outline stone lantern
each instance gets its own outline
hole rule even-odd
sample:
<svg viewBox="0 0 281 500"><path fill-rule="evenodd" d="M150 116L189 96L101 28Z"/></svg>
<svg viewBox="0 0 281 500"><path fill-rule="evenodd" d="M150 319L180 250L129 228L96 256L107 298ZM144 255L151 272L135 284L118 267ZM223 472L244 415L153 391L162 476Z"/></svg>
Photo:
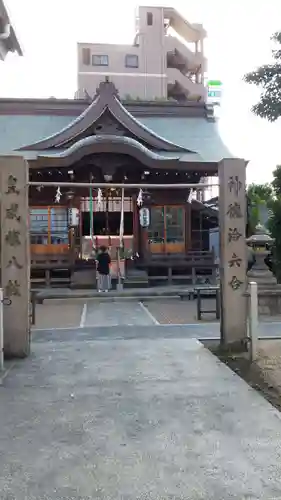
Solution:
<svg viewBox="0 0 281 500"><path fill-rule="evenodd" d="M273 274L269 269L264 260L269 254L272 247L274 243L274 239L269 235L265 227L259 223L255 229L255 233L245 241L249 247L251 247L255 261L254 265L248 273L249 281L255 281L259 288L270 289L277 286L277 281Z"/></svg>

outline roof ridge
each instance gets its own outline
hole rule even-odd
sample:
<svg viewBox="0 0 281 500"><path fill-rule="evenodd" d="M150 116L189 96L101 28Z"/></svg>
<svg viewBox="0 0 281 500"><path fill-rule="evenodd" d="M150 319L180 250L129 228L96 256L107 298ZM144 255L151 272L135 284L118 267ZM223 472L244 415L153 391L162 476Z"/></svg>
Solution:
<svg viewBox="0 0 281 500"><path fill-rule="evenodd" d="M117 121L130 133L139 138L149 146L157 150L185 152L192 152L185 148L163 138L141 123L124 107L119 98L118 92L113 83L107 79L100 83L92 102L82 113L69 124L60 131L42 140L20 148L20 150L45 150L67 146L73 139L78 138L83 134L87 133L93 125L108 110Z"/></svg>

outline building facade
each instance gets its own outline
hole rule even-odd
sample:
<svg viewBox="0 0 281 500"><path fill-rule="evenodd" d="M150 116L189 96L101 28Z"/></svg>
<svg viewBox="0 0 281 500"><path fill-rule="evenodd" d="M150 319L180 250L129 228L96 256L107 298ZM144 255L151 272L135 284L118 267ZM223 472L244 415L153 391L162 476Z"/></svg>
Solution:
<svg viewBox="0 0 281 500"><path fill-rule="evenodd" d="M108 76L118 90L121 99L158 100L173 99L179 101L191 100L204 102L206 98L206 89L204 85L204 76L206 72L206 60L204 56L204 40L206 33L202 25L189 23L182 15L173 8L159 7L138 7L136 18L136 34L132 45L103 44L95 43L78 43L78 90L76 94L76 98L82 98L86 95L93 97L100 82Z"/></svg>
<svg viewBox="0 0 281 500"><path fill-rule="evenodd" d="M3 0L0 0L0 61L5 59L9 52L17 52L19 56L23 54L13 26L12 25L6 8Z"/></svg>

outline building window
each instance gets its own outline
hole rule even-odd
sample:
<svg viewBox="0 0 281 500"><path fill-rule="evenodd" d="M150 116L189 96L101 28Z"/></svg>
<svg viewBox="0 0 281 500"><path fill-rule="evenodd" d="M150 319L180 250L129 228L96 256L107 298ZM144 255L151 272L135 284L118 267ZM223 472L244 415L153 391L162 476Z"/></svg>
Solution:
<svg viewBox="0 0 281 500"><path fill-rule="evenodd" d="M125 66L128 68L137 68L139 67L139 63L138 56L136 55L131 54L127 54L125 58Z"/></svg>
<svg viewBox="0 0 281 500"><path fill-rule="evenodd" d="M152 12L147 12L147 24L148 26L152 26L153 24L153 16Z"/></svg>
<svg viewBox="0 0 281 500"><path fill-rule="evenodd" d="M90 65L90 49L88 48L82 48L82 59L83 65Z"/></svg>
<svg viewBox="0 0 281 500"><path fill-rule="evenodd" d="M108 55L93 55L92 58L92 65L95 66L108 66L109 64L109 60Z"/></svg>
<svg viewBox="0 0 281 500"><path fill-rule="evenodd" d="M69 241L68 230L68 211L67 207L38 207L36 208L30 208L30 238L31 244L44 245L53 244L57 245L61 244L68 245Z"/></svg>

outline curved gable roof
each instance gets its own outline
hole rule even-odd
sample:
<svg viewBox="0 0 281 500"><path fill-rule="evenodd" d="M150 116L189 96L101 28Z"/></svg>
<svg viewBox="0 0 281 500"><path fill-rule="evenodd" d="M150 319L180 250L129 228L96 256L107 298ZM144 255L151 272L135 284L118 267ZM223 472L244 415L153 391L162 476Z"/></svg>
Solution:
<svg viewBox="0 0 281 500"><path fill-rule="evenodd" d="M105 81L100 84L95 97L93 101L87 109L78 117L60 131L42 140L20 148L20 151L29 150L44 151L55 148L68 148L74 140L80 140L82 136L91 136L93 126L104 114L109 112L120 125L131 135L131 134L143 142L149 147L161 151L185 153L196 153L161 137L141 123L129 113L119 100L117 90L111 82Z"/></svg>

